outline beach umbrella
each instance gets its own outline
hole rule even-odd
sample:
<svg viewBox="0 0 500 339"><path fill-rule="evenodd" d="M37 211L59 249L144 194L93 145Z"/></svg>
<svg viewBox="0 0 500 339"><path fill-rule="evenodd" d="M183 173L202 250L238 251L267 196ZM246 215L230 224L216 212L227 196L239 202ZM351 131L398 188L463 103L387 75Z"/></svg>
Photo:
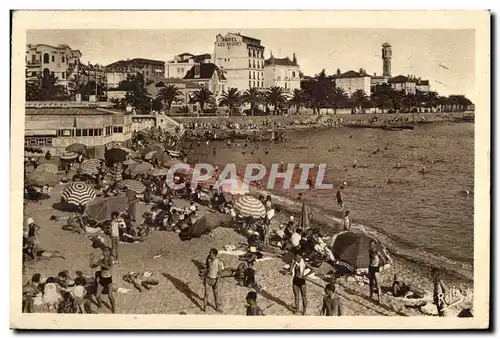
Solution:
<svg viewBox="0 0 500 339"><path fill-rule="evenodd" d="M128 165L126 166L137 164L135 163L137 162L132 159L128 159L122 162L123 165Z"/></svg>
<svg viewBox="0 0 500 339"><path fill-rule="evenodd" d="M159 152L163 152L164 150L164 148L162 144L157 143L155 144L154 144L150 146L152 151L153 150Z"/></svg>
<svg viewBox="0 0 500 339"><path fill-rule="evenodd" d="M104 177L104 181L111 184L118 182L122 180L122 172L120 168L118 167L113 167L109 169L108 169Z"/></svg>
<svg viewBox="0 0 500 339"><path fill-rule="evenodd" d="M57 175L52 173L46 172L41 172L33 171L28 177L28 183L41 187L46 185L50 186L54 186L59 182L60 182L61 177Z"/></svg>
<svg viewBox="0 0 500 339"><path fill-rule="evenodd" d="M83 161L80 166L80 170L84 173L90 175L99 173L99 169L101 165L100 160L98 159L88 159L84 161Z"/></svg>
<svg viewBox="0 0 500 339"><path fill-rule="evenodd" d="M121 148L112 148L105 153L105 156L108 163L120 162L118 163L120 163L126 160L127 158L128 153L124 150Z"/></svg>
<svg viewBox="0 0 500 339"><path fill-rule="evenodd" d="M74 152L64 152L60 157L60 159L65 160L73 160L77 158L78 156L78 154Z"/></svg>
<svg viewBox="0 0 500 339"><path fill-rule="evenodd" d="M117 148L122 150L126 152L128 154L132 153L133 151L129 148L125 148L127 147L119 146L121 147L117 147Z"/></svg>
<svg viewBox="0 0 500 339"><path fill-rule="evenodd" d="M169 167L173 167L174 165L182 163L183 162L177 159L170 159L163 162L163 164L164 166Z"/></svg>
<svg viewBox="0 0 500 339"><path fill-rule="evenodd" d="M124 212L127 207L127 198L123 196L114 196L109 198L95 200L87 205L85 212L90 218L94 219L99 222L102 222L111 218L111 213L116 212Z"/></svg>
<svg viewBox="0 0 500 339"><path fill-rule="evenodd" d="M149 152L144 155L144 159L147 160L148 160L152 159L156 152L157 151L151 151Z"/></svg>
<svg viewBox="0 0 500 339"><path fill-rule="evenodd" d="M86 149L86 145L79 143L74 143L70 145L66 148L67 153L68 152L73 152L82 154L85 153Z"/></svg>
<svg viewBox="0 0 500 339"><path fill-rule="evenodd" d="M234 210L243 217L251 217L258 218L266 216L266 210L264 206L261 201L257 199L252 196L246 195L248 196L242 196L235 200L233 203Z"/></svg>
<svg viewBox="0 0 500 339"><path fill-rule="evenodd" d="M151 170L151 175L156 176L166 176L168 172L168 169L162 168L155 168Z"/></svg>
<svg viewBox="0 0 500 339"><path fill-rule="evenodd" d="M119 182L118 182L117 186L121 189L128 189L138 194L142 193L146 190L146 186L141 182L137 180L130 179L126 179Z"/></svg>
<svg viewBox="0 0 500 339"><path fill-rule="evenodd" d="M142 174L149 172L153 167L153 165L149 163L145 162L141 163L138 163L134 165L130 166L130 171L133 173L144 173Z"/></svg>
<svg viewBox="0 0 500 339"><path fill-rule="evenodd" d="M309 228L310 226L309 209L305 202L303 202L302 205L302 209L300 221L299 226L302 230L305 230Z"/></svg>
<svg viewBox="0 0 500 339"><path fill-rule="evenodd" d="M235 179L227 179L223 180L220 184L220 190L224 193L228 193L234 195L244 195L249 193L249 190L248 185L243 182L237 178Z"/></svg>
<svg viewBox="0 0 500 339"><path fill-rule="evenodd" d="M25 146L25 151L32 152L32 153L36 153L37 155L43 153L43 151L40 147L28 146L26 148Z"/></svg>
<svg viewBox="0 0 500 339"><path fill-rule="evenodd" d="M362 271L368 269L370 262L369 253L370 243L373 239L377 244L378 249L381 254L384 253L382 245L374 238L362 233L357 233L348 231L337 234L333 240L332 252L337 261L344 264L349 269L354 272ZM382 266L388 262L388 258L380 265Z"/></svg>
<svg viewBox="0 0 500 339"><path fill-rule="evenodd" d="M82 182L73 182L66 185L62 191L61 194L62 199L67 203L79 206L80 205L85 205L93 201L97 197L95 190L87 184Z"/></svg>
<svg viewBox="0 0 500 339"><path fill-rule="evenodd" d="M205 234L210 232L216 228L221 227L226 227L231 226L232 222L230 215L219 213L208 213L196 221L194 223L192 226L183 230L179 234L179 236L182 241L190 240L194 238L198 238Z"/></svg>
<svg viewBox="0 0 500 339"><path fill-rule="evenodd" d="M194 173L194 168L190 167L188 168L180 168L175 171L175 174L182 176L186 178L187 177L192 177L192 176Z"/></svg>
<svg viewBox="0 0 500 339"><path fill-rule="evenodd" d="M36 169L35 172L43 173L44 172L55 174L58 173L58 169L57 165L53 164L41 164L43 165L39 165Z"/></svg>

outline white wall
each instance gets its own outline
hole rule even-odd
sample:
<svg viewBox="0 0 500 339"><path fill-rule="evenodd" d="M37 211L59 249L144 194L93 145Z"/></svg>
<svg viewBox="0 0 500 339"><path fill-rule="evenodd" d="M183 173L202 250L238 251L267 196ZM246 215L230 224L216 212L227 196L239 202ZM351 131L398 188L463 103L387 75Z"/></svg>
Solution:
<svg viewBox="0 0 500 339"><path fill-rule="evenodd" d="M299 66L270 65L266 65L264 68L264 86L267 88L275 86L280 87L289 91L293 91L295 89L300 89L300 70Z"/></svg>
<svg viewBox="0 0 500 339"><path fill-rule="evenodd" d="M350 96L357 90L363 90L367 96L371 96L371 82L370 77L358 77L354 78L339 78L335 79L336 86L341 88Z"/></svg>

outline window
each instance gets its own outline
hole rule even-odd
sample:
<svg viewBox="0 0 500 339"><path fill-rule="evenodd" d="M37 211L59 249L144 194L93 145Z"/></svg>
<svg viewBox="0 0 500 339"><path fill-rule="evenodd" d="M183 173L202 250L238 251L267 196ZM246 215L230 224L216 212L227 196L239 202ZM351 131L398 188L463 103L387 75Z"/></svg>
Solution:
<svg viewBox="0 0 500 339"><path fill-rule="evenodd" d="M88 136L93 137L94 135L94 130L93 129L89 129L88 132Z"/></svg>
<svg viewBox="0 0 500 339"><path fill-rule="evenodd" d="M28 136L30 137L25 137L25 146L52 146L52 137L42 137Z"/></svg>
<svg viewBox="0 0 500 339"><path fill-rule="evenodd" d="M285 84L284 88L287 89L287 82L285 82Z"/></svg>
<svg viewBox="0 0 500 339"><path fill-rule="evenodd" d="M31 76L33 76L33 77L37 75L37 72L31 72Z"/></svg>
<svg viewBox="0 0 500 339"><path fill-rule="evenodd" d="M249 68L253 67L252 66L252 63L250 59L249 61Z"/></svg>
<svg viewBox="0 0 500 339"><path fill-rule="evenodd" d="M254 59L253 62L253 68L256 68L256 64Z"/></svg>
<svg viewBox="0 0 500 339"><path fill-rule="evenodd" d="M36 55L31 55L31 62L34 63L36 62Z"/></svg>
<svg viewBox="0 0 500 339"><path fill-rule="evenodd" d="M252 72L250 71L249 71L249 78L250 80L252 76Z"/></svg>
<svg viewBox="0 0 500 339"><path fill-rule="evenodd" d="M252 84L250 80L249 83L249 87L252 87Z"/></svg>
<svg viewBox="0 0 500 339"><path fill-rule="evenodd" d="M62 75L62 79L65 79L65 72L62 72L61 75Z"/></svg>
<svg viewBox="0 0 500 339"><path fill-rule="evenodd" d="M55 62L55 57L53 54L51 57L51 61L54 62Z"/></svg>
<svg viewBox="0 0 500 339"><path fill-rule="evenodd" d="M123 133L123 126L113 126L113 133Z"/></svg>
<svg viewBox="0 0 500 339"><path fill-rule="evenodd" d="M295 78L295 72L292 72L292 77Z"/></svg>
<svg viewBox="0 0 500 339"><path fill-rule="evenodd" d="M253 81L253 87L257 86L256 85L255 81Z"/></svg>
<svg viewBox="0 0 500 339"><path fill-rule="evenodd" d="M82 131L81 129L76 129L76 137L81 137Z"/></svg>
<svg viewBox="0 0 500 339"><path fill-rule="evenodd" d="M88 130L87 129L83 129L82 132L82 136L86 137L87 135L88 137Z"/></svg>
<svg viewBox="0 0 500 339"><path fill-rule="evenodd" d="M64 56L62 56L62 63L65 63L66 61Z"/></svg>
<svg viewBox="0 0 500 339"><path fill-rule="evenodd" d="M251 49L248 49L248 56L251 57L252 56L251 53Z"/></svg>
<svg viewBox="0 0 500 339"><path fill-rule="evenodd" d="M47 53L46 52L43 56L43 63L49 63L49 54Z"/></svg>
<svg viewBox="0 0 500 339"><path fill-rule="evenodd" d="M255 72L254 70L253 73L253 79L256 79Z"/></svg>

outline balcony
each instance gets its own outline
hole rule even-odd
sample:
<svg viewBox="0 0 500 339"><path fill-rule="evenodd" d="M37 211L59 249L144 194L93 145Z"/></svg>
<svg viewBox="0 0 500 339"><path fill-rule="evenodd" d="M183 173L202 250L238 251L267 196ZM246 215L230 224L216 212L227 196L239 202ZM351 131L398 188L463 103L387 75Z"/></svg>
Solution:
<svg viewBox="0 0 500 339"><path fill-rule="evenodd" d="M39 60L35 60L37 61L27 61L26 64L28 66L41 66L42 62Z"/></svg>

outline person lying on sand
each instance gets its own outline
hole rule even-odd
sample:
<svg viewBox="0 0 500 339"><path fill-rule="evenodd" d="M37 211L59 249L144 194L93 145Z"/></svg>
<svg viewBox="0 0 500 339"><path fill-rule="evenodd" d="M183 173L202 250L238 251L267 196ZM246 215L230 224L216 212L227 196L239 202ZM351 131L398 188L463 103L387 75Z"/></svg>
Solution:
<svg viewBox="0 0 500 339"><path fill-rule="evenodd" d="M123 280L129 283L133 284L134 287L141 292L143 287L147 290L151 290L151 286L159 285L159 281L156 279L152 277L152 273L148 272L140 273L132 272L130 272L123 276Z"/></svg>

